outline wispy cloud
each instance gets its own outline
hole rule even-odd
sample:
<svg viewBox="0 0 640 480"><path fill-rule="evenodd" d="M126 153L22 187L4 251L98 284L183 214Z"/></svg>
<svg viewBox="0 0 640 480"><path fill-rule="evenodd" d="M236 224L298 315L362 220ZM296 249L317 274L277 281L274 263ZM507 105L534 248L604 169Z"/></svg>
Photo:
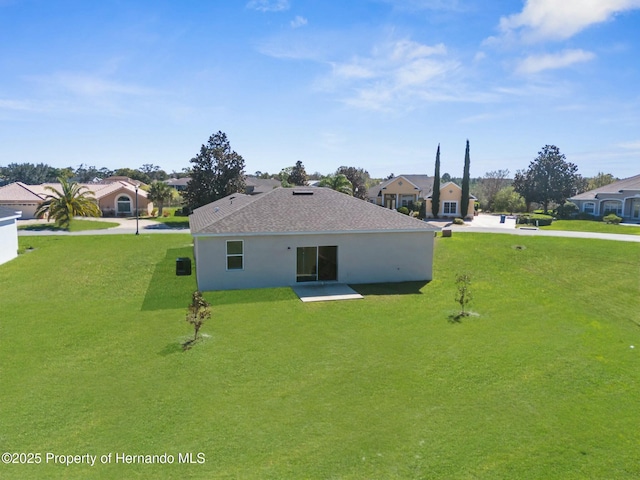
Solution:
<svg viewBox="0 0 640 480"><path fill-rule="evenodd" d="M111 94L133 96L146 96L160 93L156 90L131 84L110 80L103 77L90 74L71 72L59 72L49 76L43 77L39 77L39 82L45 82L51 87L57 87L70 93L78 96L91 97L99 97Z"/></svg>
<svg viewBox="0 0 640 480"><path fill-rule="evenodd" d="M5 99L0 99L0 110L5 110L27 112L36 112L41 110L41 107L38 107L34 102L30 101L19 100Z"/></svg>
<svg viewBox="0 0 640 480"><path fill-rule="evenodd" d="M307 19L303 17L298 15L290 22L290 26L293 28L299 28L307 25L308 24L308 20Z"/></svg>
<svg viewBox="0 0 640 480"><path fill-rule="evenodd" d="M520 13L502 17L499 24L502 39L515 37L526 42L534 42L552 40L563 40L571 37L593 25L609 21L618 14L640 8L640 0L527 0L523 9Z"/></svg>
<svg viewBox="0 0 640 480"><path fill-rule="evenodd" d="M379 0L385 3L391 4L396 10L411 11L429 10L446 11L459 11L467 9L460 0Z"/></svg>
<svg viewBox="0 0 640 480"><path fill-rule="evenodd" d="M616 146L623 149L628 150L640 151L640 140L635 140L637 141L632 141L620 143Z"/></svg>
<svg viewBox="0 0 640 480"><path fill-rule="evenodd" d="M459 61L447 57L447 50L444 44L427 45L405 39L386 43L376 46L368 57L355 57L345 62L333 62L330 77L326 82L337 89L351 91L353 94L344 99L345 103L355 107L378 110L385 110L401 103L406 107L405 101L410 103L411 98L433 99L437 96L435 91L441 87L444 77L453 72L460 66Z"/></svg>
<svg viewBox="0 0 640 480"><path fill-rule="evenodd" d="M246 8L264 12L274 12L285 11L289 9L290 5L288 0L252 0L247 3Z"/></svg>
<svg viewBox="0 0 640 480"><path fill-rule="evenodd" d="M531 55L520 61L517 66L516 73L523 75L538 73L547 70L566 68L577 63L582 63L590 61L595 58L595 54L590 52L579 49L569 49L558 53L552 54Z"/></svg>

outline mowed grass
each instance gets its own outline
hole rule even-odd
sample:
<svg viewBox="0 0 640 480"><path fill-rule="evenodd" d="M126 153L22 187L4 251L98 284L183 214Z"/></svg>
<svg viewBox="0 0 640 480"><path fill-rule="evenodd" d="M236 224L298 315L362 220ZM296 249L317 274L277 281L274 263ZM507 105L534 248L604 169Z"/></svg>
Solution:
<svg viewBox="0 0 640 480"><path fill-rule="evenodd" d="M607 224L606 222L585 220L555 220L550 226L539 227L543 230L553 230L576 231L585 232L604 233L640 235L640 226Z"/></svg>
<svg viewBox="0 0 640 480"><path fill-rule="evenodd" d="M302 304L289 288L206 293L213 306L213 319L203 327L204 340L185 353L179 345L192 334L184 319L195 277L175 277L175 258L191 255L189 235L31 237L27 240L35 249L0 267L0 445L5 452L112 455L112 463L93 465L0 465L1 478L235 478L241 479L498 478L638 478L640 440L640 251L637 244L610 241L457 233L451 238L437 238L434 280L427 285L357 286L367 297L363 300ZM474 299L470 309L479 315L451 324L447 318L455 312L455 275L470 272ZM166 454L174 455L173 465L114 464L116 454ZM204 464L178 464L178 453L205 453Z"/></svg>
<svg viewBox="0 0 640 480"><path fill-rule="evenodd" d="M107 229L117 227L120 223L95 220L89 220L75 219L71 221L68 231L72 232ZM36 231L41 231L45 230L50 231L61 231L65 230L59 227L53 222L22 225L18 227L19 230Z"/></svg>

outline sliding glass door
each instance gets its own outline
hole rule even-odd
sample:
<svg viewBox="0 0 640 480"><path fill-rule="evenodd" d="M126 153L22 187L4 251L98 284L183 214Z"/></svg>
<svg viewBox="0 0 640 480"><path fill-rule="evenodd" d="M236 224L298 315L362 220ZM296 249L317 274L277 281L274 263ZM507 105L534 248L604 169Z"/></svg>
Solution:
<svg viewBox="0 0 640 480"><path fill-rule="evenodd" d="M297 261L296 282L302 282L329 281L337 280L337 246L321 246L317 247L297 247Z"/></svg>

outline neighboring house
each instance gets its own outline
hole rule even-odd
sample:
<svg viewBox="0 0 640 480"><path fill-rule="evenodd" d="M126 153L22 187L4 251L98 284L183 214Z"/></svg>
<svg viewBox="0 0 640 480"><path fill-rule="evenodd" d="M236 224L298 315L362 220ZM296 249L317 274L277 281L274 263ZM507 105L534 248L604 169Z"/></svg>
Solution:
<svg viewBox="0 0 640 480"><path fill-rule="evenodd" d="M391 209L397 209L403 206L408 207L413 203L420 201L432 193L434 177L426 175L399 175L370 188L367 192L367 198L369 202Z"/></svg>
<svg viewBox="0 0 640 480"><path fill-rule="evenodd" d="M187 185L190 180L190 177L185 177L181 178L170 178L166 180L165 181L166 184L180 192L186 190Z"/></svg>
<svg viewBox="0 0 640 480"><path fill-rule="evenodd" d="M462 188L453 182L448 182L440 187L440 204L438 217L459 217L467 219L473 218L475 213L475 202L477 199L474 195L469 195L468 211L464 214L460 211L460 205L462 197ZM427 218L433 218L432 209L432 193L426 199L426 208Z"/></svg>
<svg viewBox="0 0 640 480"><path fill-rule="evenodd" d="M30 219L35 217L35 211L43 200L42 196L32 190L30 185L27 185L21 182L14 182L0 188L0 206L15 211L21 211L21 219Z"/></svg>
<svg viewBox="0 0 640 480"><path fill-rule="evenodd" d="M253 176L245 176L245 182L246 186L245 191L246 194L251 195L260 194L281 186L281 181L273 178L263 179ZM188 183L191 179L189 176L184 178L176 179L169 179L164 182L179 191L185 191Z"/></svg>
<svg viewBox="0 0 640 480"><path fill-rule="evenodd" d="M281 186L281 180L271 178L263 179L253 176L247 176L245 179L246 188L245 189L245 193L249 195L254 195L258 194L265 193Z"/></svg>
<svg viewBox="0 0 640 480"><path fill-rule="evenodd" d="M79 184L93 192L93 196L96 200L103 216L135 216L136 202L140 213L144 215L150 214L154 206L147 198L147 193L139 187L136 195L135 185L126 181L119 180L108 183L92 184ZM22 219L35 218L35 211L51 192L46 187L51 186L60 192L61 186L57 183L53 183L37 185L27 185L20 182L15 182L0 188L0 206L11 208L22 211Z"/></svg>
<svg viewBox="0 0 640 480"><path fill-rule="evenodd" d="M21 212L4 207L0 207L0 264L5 263L17 257L18 247L17 220L21 216Z"/></svg>
<svg viewBox="0 0 640 480"><path fill-rule="evenodd" d="M369 202L391 209L396 209L404 206L409 207L419 201L426 202L427 218L433 218L431 204L433 189L434 177L426 175L399 175L369 189L367 195ZM438 217L456 217L473 218L475 209L474 204L476 197L470 195L468 211L463 216L460 211L462 188L452 182L448 182L440 187L440 207Z"/></svg>
<svg viewBox="0 0 640 480"><path fill-rule="evenodd" d="M434 232L438 230L427 223L326 188L297 187L293 188L277 188L260 195L234 194L196 209L190 217L190 227L194 240L197 282L199 290L220 290L288 286L304 283L338 282L355 284L412 281L427 281L432 279Z"/></svg>
<svg viewBox="0 0 640 480"><path fill-rule="evenodd" d="M640 222L640 175L636 175L587 192L576 195L567 200L577 205L580 212L590 214L596 216L604 216L610 213L614 213L622 218L626 221L636 222Z"/></svg>

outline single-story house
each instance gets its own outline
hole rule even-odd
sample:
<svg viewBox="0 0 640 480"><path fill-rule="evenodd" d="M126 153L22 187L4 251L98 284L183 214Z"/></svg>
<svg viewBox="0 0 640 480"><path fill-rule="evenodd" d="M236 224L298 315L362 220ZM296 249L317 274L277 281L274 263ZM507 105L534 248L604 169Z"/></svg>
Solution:
<svg viewBox="0 0 640 480"><path fill-rule="evenodd" d="M17 257L18 253L18 244L17 219L21 217L21 212L15 210L0 206L0 264L5 263Z"/></svg>
<svg viewBox="0 0 640 480"><path fill-rule="evenodd" d="M247 175L245 178L245 194L252 195L260 194L281 186L281 180L270 178L263 179L255 176ZM178 179L172 178L166 180L165 183L179 191L183 191L186 190L187 184L192 178L188 177Z"/></svg>
<svg viewBox="0 0 640 480"><path fill-rule="evenodd" d="M640 175L636 175L574 196L567 200L577 205L580 212L590 214L596 216L604 216L610 213L613 213L623 218L624 221L635 222L640 222Z"/></svg>
<svg viewBox="0 0 640 480"><path fill-rule="evenodd" d="M171 187L180 192L185 191L188 183L191 180L190 177L185 177L181 178L170 178L164 181L167 185Z"/></svg>
<svg viewBox="0 0 640 480"><path fill-rule="evenodd" d="M463 216L460 205L462 197L462 188L451 181L441 185L439 199L440 205L438 217L462 217L468 219L473 218L475 213L475 203L478 199L474 196L469 194L469 199L467 211ZM426 204L426 210L427 218L433 218L432 209L432 193L425 198Z"/></svg>
<svg viewBox="0 0 640 480"><path fill-rule="evenodd" d="M369 202L391 209L396 209L403 206L408 207L417 202L427 202L426 206L427 218L433 218L431 204L434 180L434 176L423 175L405 174L391 178L369 189L367 193L367 197ZM477 199L473 196L469 195L469 206L467 211L463 216L460 211L462 188L453 182L448 182L440 186L440 205L438 217L457 217L474 218L474 203Z"/></svg>
<svg viewBox="0 0 640 480"><path fill-rule="evenodd" d="M151 213L154 205L147 198L147 193L139 187L136 195L136 185L122 180L94 184L86 183L79 184L93 192L93 196L96 200L103 216L135 216L136 200L140 214L147 215ZM62 186L58 183L52 183L36 185L27 185L21 182L15 182L0 188L0 206L22 211L22 219L35 218L35 211L51 192L45 187L50 186L60 191Z"/></svg>
<svg viewBox="0 0 640 480"><path fill-rule="evenodd" d="M196 209L189 218L191 232L193 236L197 283L200 290L217 290L293 286L303 283L320 284L326 282L351 283L376 283L432 280L432 271L435 228L425 222L326 188L297 187L293 188L277 188L256 196L237 193Z"/></svg>

